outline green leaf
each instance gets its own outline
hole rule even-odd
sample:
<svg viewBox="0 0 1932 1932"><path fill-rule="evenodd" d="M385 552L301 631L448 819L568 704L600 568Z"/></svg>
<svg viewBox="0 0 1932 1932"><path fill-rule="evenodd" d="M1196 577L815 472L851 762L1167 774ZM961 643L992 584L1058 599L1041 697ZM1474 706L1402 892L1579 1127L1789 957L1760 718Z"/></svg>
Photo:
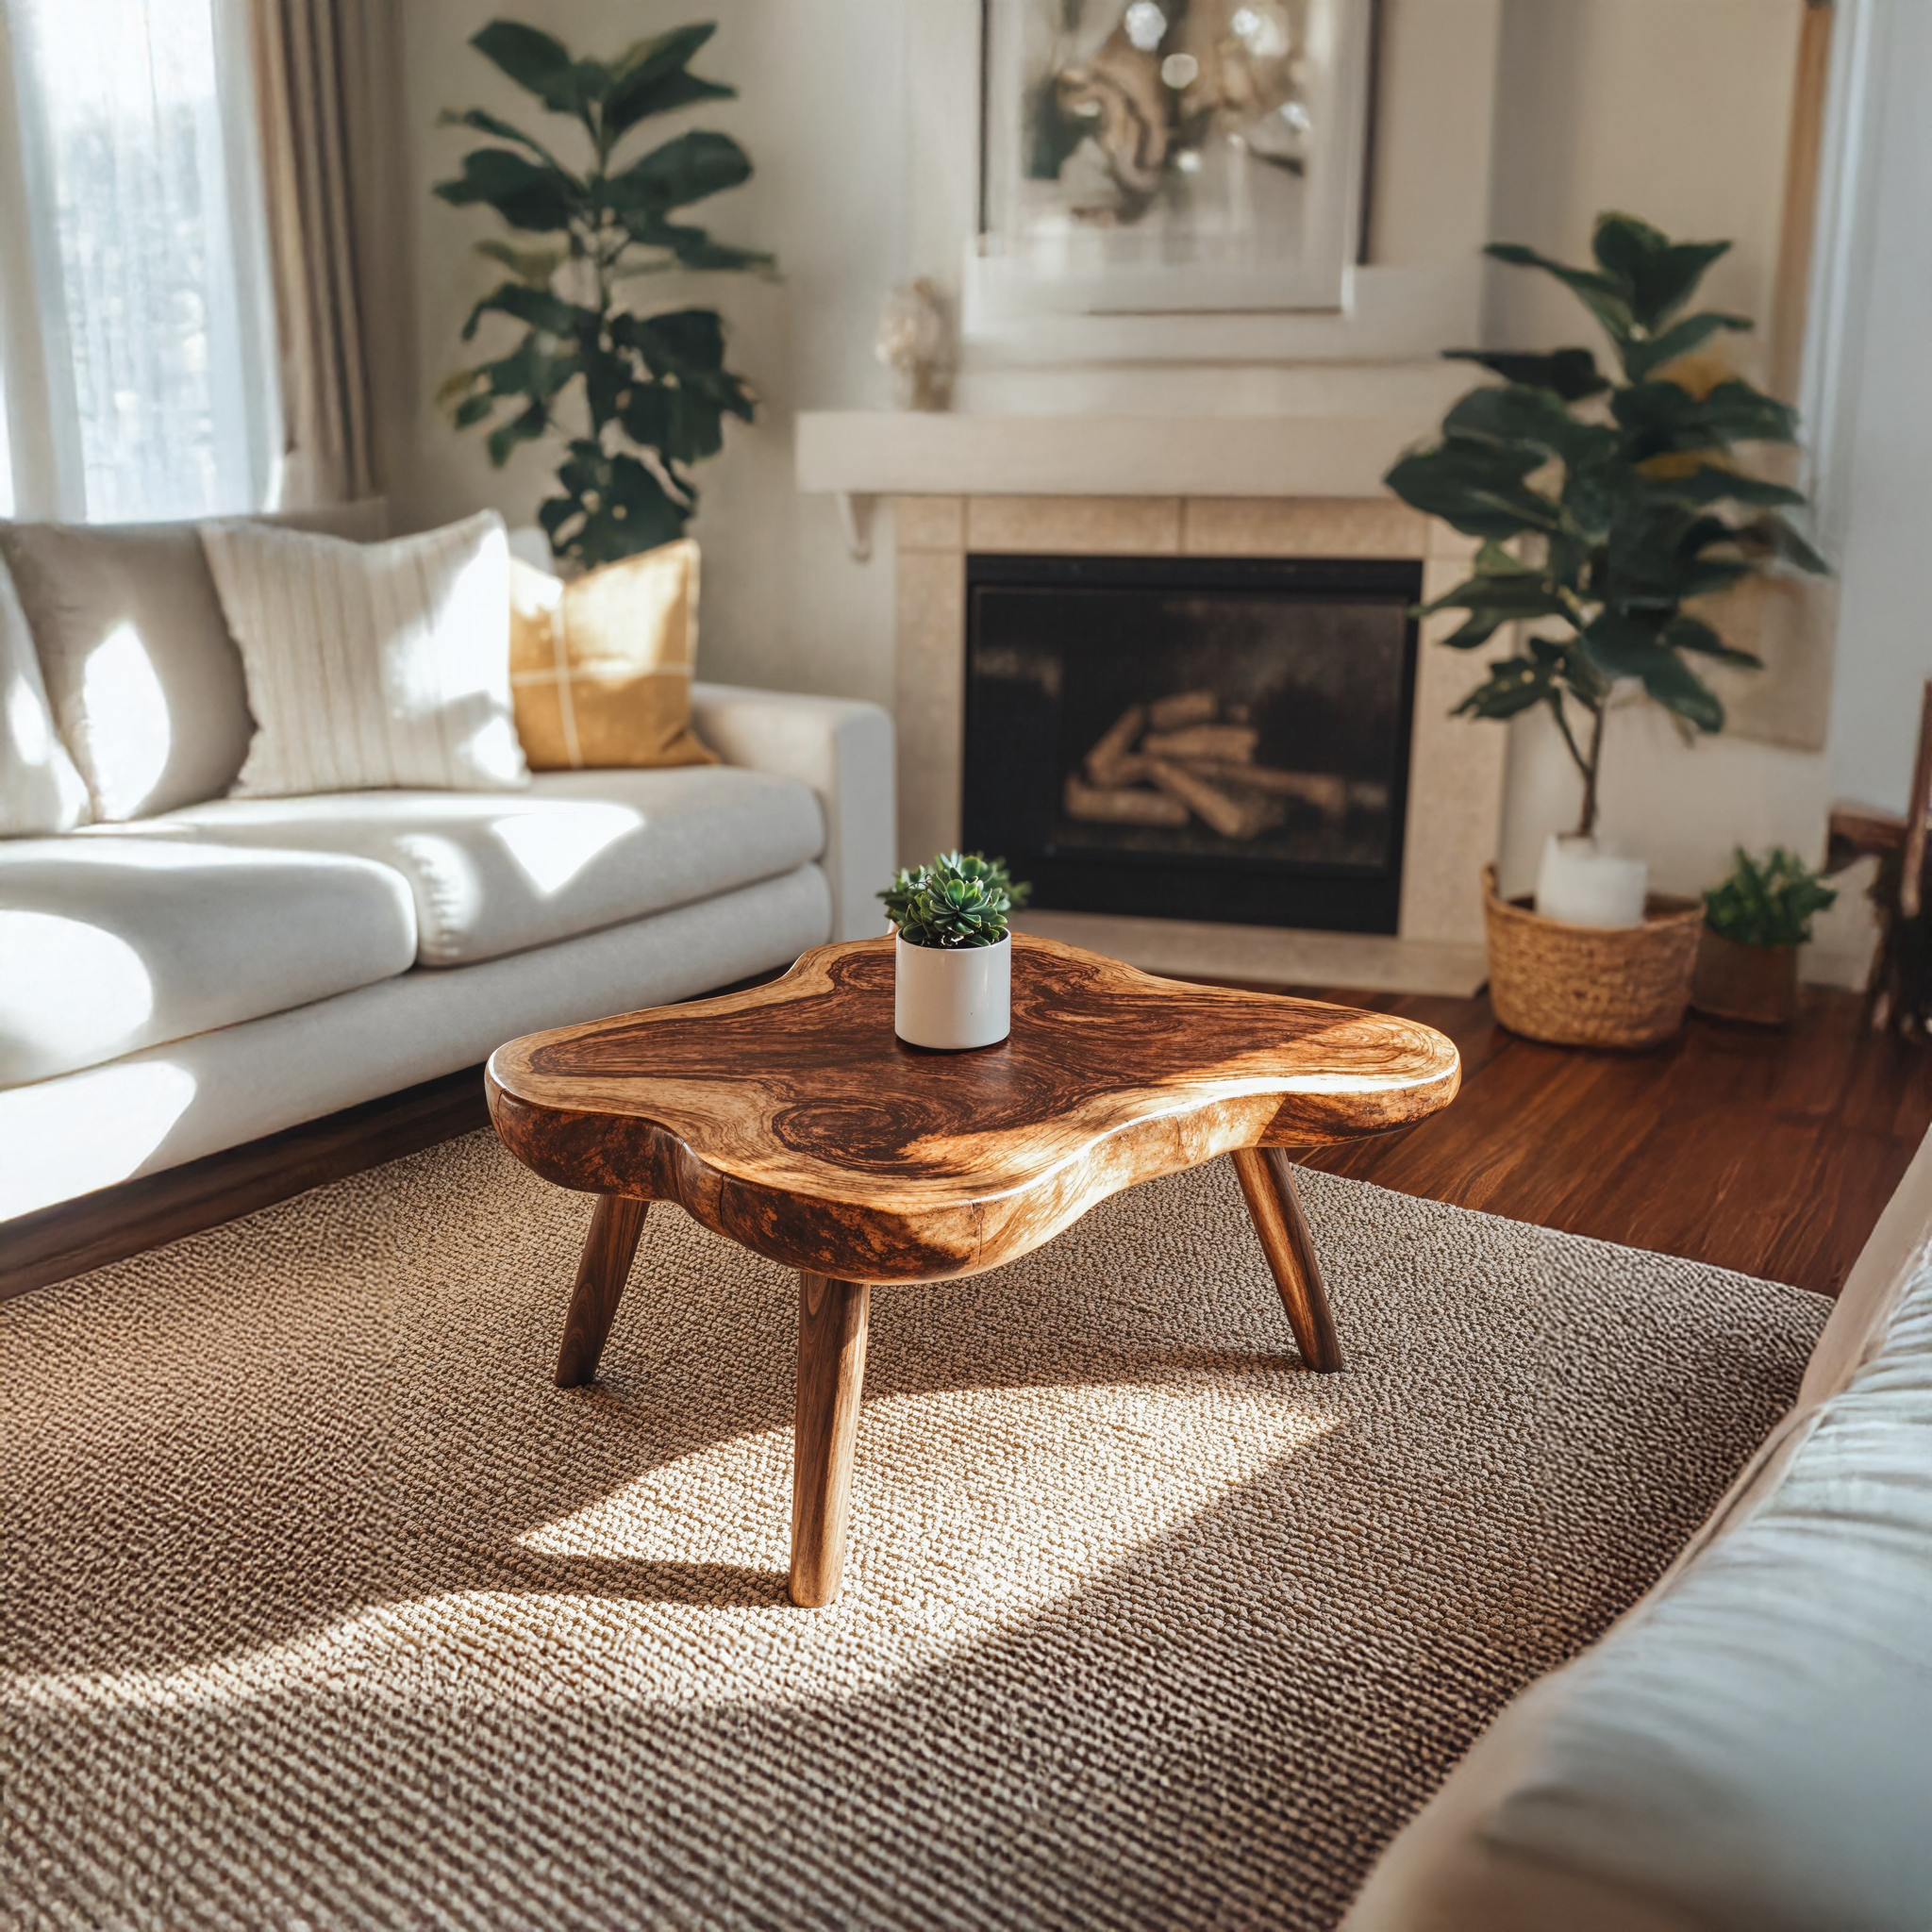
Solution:
<svg viewBox="0 0 1932 1932"><path fill-rule="evenodd" d="M1447 436L1505 443L1527 442L1568 462L1589 461L1612 452L1616 445L1616 433L1606 425L1578 421L1551 391L1514 384L1473 391L1455 405L1442 422Z"/></svg>
<svg viewBox="0 0 1932 1932"><path fill-rule="evenodd" d="M584 209L584 184L561 169L534 162L505 148L475 149L463 158L461 178L438 184L433 192L441 198L457 207L483 201L513 226L534 232L554 232L566 229Z"/></svg>
<svg viewBox="0 0 1932 1932"><path fill-rule="evenodd" d="M753 420L757 400L740 379L724 369L724 344L722 319L711 310L682 310L647 318L625 314L611 318L610 332L614 343L639 353L655 377L672 379L710 395L723 408L745 421Z"/></svg>
<svg viewBox="0 0 1932 1932"><path fill-rule="evenodd" d="M1649 697L1707 733L1721 731L1724 714L1719 700L1672 650L1661 644L1657 630L1618 613L1606 611L1580 634L1584 649L1607 678L1640 678Z"/></svg>
<svg viewBox="0 0 1932 1932"><path fill-rule="evenodd" d="M581 316L594 316L543 289L521 281L503 284L475 303L461 331L462 340L473 340L485 314L501 313L557 338L575 336Z"/></svg>
<svg viewBox="0 0 1932 1932"><path fill-rule="evenodd" d="M714 23L685 26L635 43L612 64L612 81L605 103L604 123L608 135L617 138L644 119L704 100L734 98L737 90L691 75L686 70L689 61L715 32Z"/></svg>
<svg viewBox="0 0 1932 1932"><path fill-rule="evenodd" d="M1834 904L1838 895L1792 853L1776 847L1763 863L1755 862L1741 848L1734 848L1733 871L1724 882L1704 893L1707 924L1723 936L1740 944L1762 947L1802 944L1811 937L1810 924L1815 913Z"/></svg>
<svg viewBox="0 0 1932 1932"><path fill-rule="evenodd" d="M1755 654L1727 645L1710 625L1694 617L1680 613L1664 627L1659 635L1661 643L1667 648L1687 651L1743 668L1761 669L1764 661Z"/></svg>
<svg viewBox="0 0 1932 1932"><path fill-rule="evenodd" d="M549 418L543 403L539 401L530 403L528 408L511 421L493 430L486 440L486 449L493 466L502 468L519 443L541 438L549 428Z"/></svg>
<svg viewBox="0 0 1932 1932"><path fill-rule="evenodd" d="M1507 719L1553 700L1554 692L1547 668L1527 657L1498 659L1490 666L1488 678L1471 691L1455 709L1454 715L1470 715L1493 719Z"/></svg>
<svg viewBox="0 0 1932 1932"><path fill-rule="evenodd" d="M1748 317L1707 310L1686 319L1647 341L1629 342L1622 346L1622 358L1626 375L1634 381L1642 379L1655 371L1690 353L1719 330L1748 331L1755 325Z"/></svg>
<svg viewBox="0 0 1932 1932"><path fill-rule="evenodd" d="M1740 526L1733 534L1735 540L1748 548L1775 557L1813 575L1830 575L1830 565L1785 518L1767 514Z"/></svg>
<svg viewBox="0 0 1932 1932"><path fill-rule="evenodd" d="M467 396L458 407L454 415L454 425L459 429L468 427L491 415L496 406L497 397L488 392Z"/></svg>
<svg viewBox="0 0 1932 1932"><path fill-rule="evenodd" d="M562 170L562 165L551 152L536 140L511 124L483 109L474 108L460 112L445 110L438 116L438 125L444 126L465 126L523 145L545 164Z"/></svg>
<svg viewBox="0 0 1932 1932"><path fill-rule="evenodd" d="M1512 265L1534 267L1553 275L1574 292L1616 341L1622 341L1631 334L1634 325L1626 286L1617 278L1590 271L1570 268L1521 244L1490 243L1485 252L1492 258Z"/></svg>
<svg viewBox="0 0 1932 1932"><path fill-rule="evenodd" d="M1607 390L1611 384L1599 371L1592 352L1586 348L1567 348L1545 354L1457 350L1444 351L1445 358L1468 360L1491 370L1510 383L1550 391L1565 401L1578 401Z"/></svg>
<svg viewBox="0 0 1932 1932"><path fill-rule="evenodd" d="M556 248L520 250L499 239L491 238L475 243L475 252L509 269L523 280L534 287L547 288L556 272L570 258L567 250Z"/></svg>
<svg viewBox="0 0 1932 1932"><path fill-rule="evenodd" d="M1407 455L1388 471L1384 481L1402 500L1429 514L1439 516L1465 534L1500 541L1528 531L1553 531L1561 525L1559 508L1522 480L1545 460L1541 449L1507 446L1452 438L1440 445Z"/></svg>
<svg viewBox="0 0 1932 1932"><path fill-rule="evenodd" d="M1591 246L1599 264L1627 287L1634 320L1647 330L1653 330L1686 302L1711 263L1730 249L1731 242L1674 243L1660 231L1635 217L1612 212L1599 217Z"/></svg>
<svg viewBox="0 0 1932 1932"><path fill-rule="evenodd" d="M1793 409L1734 377L1717 385L1701 399L1668 379L1645 380L1617 391L1610 399L1613 417L1631 436L1629 454L1634 462L1667 454L1726 449L1736 441L1793 441L1797 419Z"/></svg>
<svg viewBox="0 0 1932 1932"><path fill-rule="evenodd" d="M1771 508L1802 506L1807 499L1796 490L1715 465L1705 465L1685 477L1648 478L1651 488L1686 504L1706 505L1731 500L1747 506Z"/></svg>
<svg viewBox="0 0 1932 1932"><path fill-rule="evenodd" d="M609 206L625 219L649 218L740 185L752 176L752 163L742 148L726 135L693 129L653 150L605 183L604 192Z"/></svg>
<svg viewBox="0 0 1932 1932"><path fill-rule="evenodd" d="M534 26L500 18L486 25L469 42L517 84L539 97L553 110L583 115L586 106L583 82L577 64L561 42Z"/></svg>

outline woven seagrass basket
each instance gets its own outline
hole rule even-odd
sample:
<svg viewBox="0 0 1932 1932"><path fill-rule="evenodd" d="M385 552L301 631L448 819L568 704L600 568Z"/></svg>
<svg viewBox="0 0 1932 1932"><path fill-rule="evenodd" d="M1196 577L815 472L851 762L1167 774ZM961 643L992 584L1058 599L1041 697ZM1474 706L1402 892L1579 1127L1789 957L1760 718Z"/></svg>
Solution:
<svg viewBox="0 0 1932 1932"><path fill-rule="evenodd" d="M1652 895L1646 902L1645 924L1633 928L1580 927L1536 914L1526 901L1504 901L1498 894L1494 867L1485 868L1485 902L1491 1004L1498 1022L1513 1032L1548 1043L1632 1049L1650 1046L1671 1038L1683 1024L1704 917L1699 902Z"/></svg>

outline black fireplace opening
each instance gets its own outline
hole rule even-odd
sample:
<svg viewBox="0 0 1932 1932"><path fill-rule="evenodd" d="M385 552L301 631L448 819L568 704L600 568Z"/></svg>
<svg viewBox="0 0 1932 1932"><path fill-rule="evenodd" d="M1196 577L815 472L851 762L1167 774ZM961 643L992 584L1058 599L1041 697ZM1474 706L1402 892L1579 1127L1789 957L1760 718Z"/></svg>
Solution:
<svg viewBox="0 0 1932 1932"><path fill-rule="evenodd" d="M1396 931L1415 673L1421 562L1407 560L1131 558L970 556L967 560L966 727L961 833L965 848L1004 856L1041 908L1377 933Z"/></svg>

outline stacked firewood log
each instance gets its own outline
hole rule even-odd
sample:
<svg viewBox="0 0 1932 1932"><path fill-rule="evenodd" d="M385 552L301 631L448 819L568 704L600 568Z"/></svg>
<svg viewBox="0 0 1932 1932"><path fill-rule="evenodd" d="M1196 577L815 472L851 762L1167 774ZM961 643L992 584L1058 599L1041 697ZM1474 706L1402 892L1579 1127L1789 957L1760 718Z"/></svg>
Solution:
<svg viewBox="0 0 1932 1932"><path fill-rule="evenodd" d="M1126 708L1085 756L1082 769L1065 779L1064 806L1068 816L1082 822L1179 828L1196 818L1226 839L1249 841L1281 824L1292 800L1315 807L1328 823L1340 823L1349 808L1351 786L1341 774L1291 771L1257 762L1259 735L1241 705L1224 705L1213 691L1198 689Z"/></svg>

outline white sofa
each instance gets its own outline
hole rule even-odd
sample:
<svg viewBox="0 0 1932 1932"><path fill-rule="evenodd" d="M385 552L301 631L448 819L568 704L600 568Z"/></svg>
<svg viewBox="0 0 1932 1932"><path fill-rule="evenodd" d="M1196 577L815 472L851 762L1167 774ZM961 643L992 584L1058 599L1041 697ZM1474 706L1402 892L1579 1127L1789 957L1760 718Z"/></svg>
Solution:
<svg viewBox="0 0 1932 1932"><path fill-rule="evenodd" d="M1344 1932L1918 1932L1932 1926L1932 1135L1928 1137L1863 1252L1823 1332L1794 1405L1668 1574L1588 1653L1538 1683L1507 1708L1384 1855L1344 1922Z"/></svg>
<svg viewBox="0 0 1932 1932"><path fill-rule="evenodd" d="M697 684L692 700L697 731L726 761L717 767L538 774L526 791L375 791L291 799L204 798L127 821L0 841L0 1221L185 1162L480 1061L502 1041L533 1029L687 997L782 965L826 939L875 933L892 856L893 745L889 715L869 705ZM178 680L192 637L162 673Z"/></svg>

